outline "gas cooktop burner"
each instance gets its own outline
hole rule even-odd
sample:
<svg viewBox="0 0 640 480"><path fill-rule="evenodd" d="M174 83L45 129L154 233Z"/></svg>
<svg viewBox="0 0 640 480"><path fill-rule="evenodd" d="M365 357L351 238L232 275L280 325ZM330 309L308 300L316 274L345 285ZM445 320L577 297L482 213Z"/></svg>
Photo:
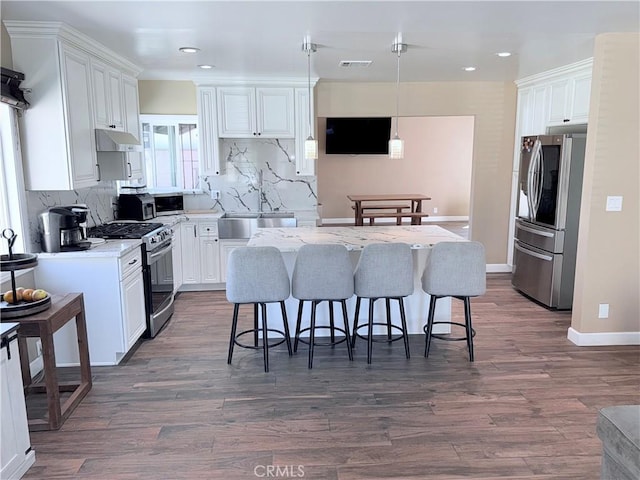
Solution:
<svg viewBox="0 0 640 480"><path fill-rule="evenodd" d="M130 223L114 222L112 223L105 224L89 229L88 233L90 237L95 237L109 239L138 239L151 232L165 226L161 223Z"/></svg>

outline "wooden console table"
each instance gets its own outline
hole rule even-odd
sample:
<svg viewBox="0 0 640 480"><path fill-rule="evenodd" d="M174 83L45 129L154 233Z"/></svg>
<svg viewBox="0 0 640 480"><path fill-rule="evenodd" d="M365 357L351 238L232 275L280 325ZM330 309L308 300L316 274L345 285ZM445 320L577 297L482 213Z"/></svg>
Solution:
<svg viewBox="0 0 640 480"><path fill-rule="evenodd" d="M91 375L83 297L83 293L72 293L64 295L52 295L52 303L49 309L39 313L25 317L8 319L5 321L18 323L19 345L23 383L26 393L47 393L48 418L42 419L28 419L30 431L51 430L58 430L64 422L92 387ZM70 382L59 382L57 377L53 334L75 317L80 363L80 383ZM42 351L44 371L44 384L32 384L26 340L29 337L40 337L42 344ZM60 392L72 392L69 398L61 405Z"/></svg>
<svg viewBox="0 0 640 480"><path fill-rule="evenodd" d="M422 217L426 217L429 215L422 212L422 200L431 200L430 197L420 194L381 194L379 195L347 195L348 199L354 202L355 225L360 226L364 225L364 217L369 218L372 225L375 218L391 217L397 219L397 224L400 224L402 218L411 218L411 225L420 225ZM411 205L410 212L397 211L395 212L371 212L363 213L367 209L374 209L379 202L387 202L389 201L410 201Z"/></svg>

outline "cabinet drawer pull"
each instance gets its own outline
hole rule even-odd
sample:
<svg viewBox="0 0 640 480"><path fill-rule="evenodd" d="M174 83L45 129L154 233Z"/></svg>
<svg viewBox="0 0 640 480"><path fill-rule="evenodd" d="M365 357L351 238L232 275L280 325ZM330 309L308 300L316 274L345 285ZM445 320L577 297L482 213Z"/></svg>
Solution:
<svg viewBox="0 0 640 480"><path fill-rule="evenodd" d="M128 265L132 265L136 263L137 261L137 259L134 259L128 263Z"/></svg>

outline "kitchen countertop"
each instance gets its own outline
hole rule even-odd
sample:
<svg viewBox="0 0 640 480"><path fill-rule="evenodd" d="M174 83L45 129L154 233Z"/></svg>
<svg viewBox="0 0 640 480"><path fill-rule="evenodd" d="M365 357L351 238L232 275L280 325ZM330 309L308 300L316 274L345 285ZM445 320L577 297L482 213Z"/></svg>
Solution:
<svg viewBox="0 0 640 480"><path fill-rule="evenodd" d="M139 239L116 239L114 240L106 240L105 243L93 246L89 250L79 251L63 252L49 253L45 252L37 253L38 258L89 258L112 257L120 257L141 246L142 241Z"/></svg>
<svg viewBox="0 0 640 480"><path fill-rule="evenodd" d="M13 322L11 323L1 323L0 326L0 338L4 338L9 335L13 332L17 330L19 326L19 323L15 323Z"/></svg>
<svg viewBox="0 0 640 480"><path fill-rule="evenodd" d="M414 249L427 248L438 242L447 241L467 241L467 240L441 227L433 225L423 225L419 226L381 226L337 227L307 227L285 228L270 228L258 229L248 242L248 246L275 246L282 252L296 252L303 244L334 243L343 244L350 250L360 250L366 245L372 243L380 243L403 242L409 244Z"/></svg>

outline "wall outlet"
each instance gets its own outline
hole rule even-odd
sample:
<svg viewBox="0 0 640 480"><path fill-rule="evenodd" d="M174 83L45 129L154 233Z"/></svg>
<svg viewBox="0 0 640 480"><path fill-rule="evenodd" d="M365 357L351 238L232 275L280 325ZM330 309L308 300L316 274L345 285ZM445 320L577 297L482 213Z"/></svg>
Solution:
<svg viewBox="0 0 640 480"><path fill-rule="evenodd" d="M436 207L433 208L433 213L436 214L438 213L438 208Z"/></svg>
<svg viewBox="0 0 640 480"><path fill-rule="evenodd" d="M598 317L598 318L603 319L608 318L609 316L609 304L599 304Z"/></svg>
<svg viewBox="0 0 640 480"><path fill-rule="evenodd" d="M214 200L218 200L220 197L220 191L218 190L211 190L211 198Z"/></svg>
<svg viewBox="0 0 640 480"><path fill-rule="evenodd" d="M37 340L36 343L36 352L37 356L42 356L42 344L41 340Z"/></svg>

